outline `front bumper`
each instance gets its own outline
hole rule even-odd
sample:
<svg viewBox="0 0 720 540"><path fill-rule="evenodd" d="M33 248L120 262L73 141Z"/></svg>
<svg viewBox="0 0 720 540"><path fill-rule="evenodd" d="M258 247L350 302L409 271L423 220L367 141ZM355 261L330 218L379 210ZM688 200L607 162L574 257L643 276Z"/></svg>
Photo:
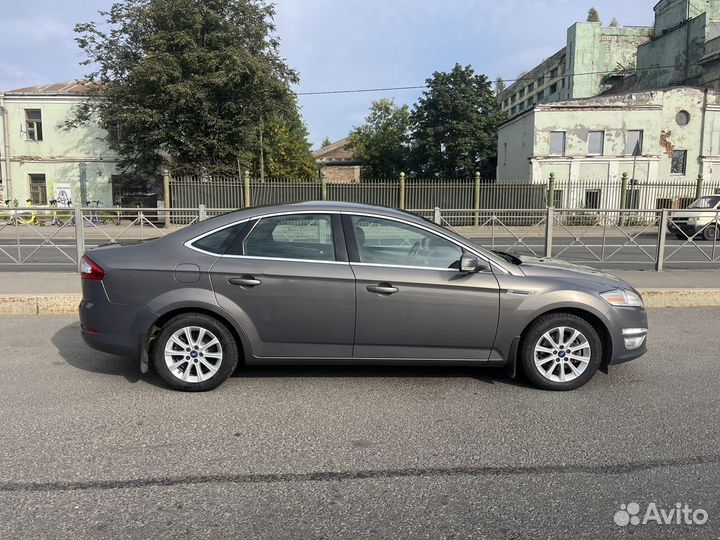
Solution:
<svg viewBox="0 0 720 540"><path fill-rule="evenodd" d="M704 225L700 225L695 222L691 223L684 221L671 221L668 225L668 230L673 234L678 234L682 233L690 239L703 229Z"/></svg>
<svg viewBox="0 0 720 540"><path fill-rule="evenodd" d="M612 354L609 364L617 364L624 363L639 358L647 352L647 332L643 333L638 331L648 329L647 311L643 308L626 307L628 308L613 308L611 313L612 327L610 330L612 338ZM643 334L645 338L640 346L633 348L626 343L626 339L638 336Z"/></svg>

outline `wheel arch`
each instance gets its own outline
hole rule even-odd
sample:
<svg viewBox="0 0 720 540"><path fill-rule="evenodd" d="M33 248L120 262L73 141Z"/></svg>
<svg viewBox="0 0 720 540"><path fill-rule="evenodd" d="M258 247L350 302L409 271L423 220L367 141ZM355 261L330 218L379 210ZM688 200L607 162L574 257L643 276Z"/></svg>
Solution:
<svg viewBox="0 0 720 540"><path fill-rule="evenodd" d="M600 366L600 370L607 374L608 367L612 358L613 348L612 337L606 323L592 311L574 306L567 306L565 307L555 307L537 314L530 320L529 320L520 333L518 346L516 348L512 361L514 374L516 368L518 351L520 350L520 344L528 329L535 321L544 316L552 314L572 314L581 318L593 326L598 332L602 346L602 357Z"/></svg>
<svg viewBox="0 0 720 540"><path fill-rule="evenodd" d="M214 319L228 328L235 340L238 347L239 361L244 362L249 351L249 346L247 342L247 337L239 326L237 322L232 320L230 316L208 308L199 306L184 306L171 309L159 315L153 322L147 330L145 344L143 348L143 357L150 356L155 339L160 332L163 326L170 320L177 316L185 314L201 314Z"/></svg>

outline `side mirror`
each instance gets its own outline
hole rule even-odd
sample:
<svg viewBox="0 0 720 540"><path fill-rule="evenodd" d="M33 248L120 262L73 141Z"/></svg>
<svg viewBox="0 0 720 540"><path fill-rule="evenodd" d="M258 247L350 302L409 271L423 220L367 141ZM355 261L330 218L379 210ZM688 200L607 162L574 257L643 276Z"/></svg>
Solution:
<svg viewBox="0 0 720 540"><path fill-rule="evenodd" d="M490 267L488 263L469 253L463 253L460 263L460 271L466 273L477 273L483 271L489 271Z"/></svg>

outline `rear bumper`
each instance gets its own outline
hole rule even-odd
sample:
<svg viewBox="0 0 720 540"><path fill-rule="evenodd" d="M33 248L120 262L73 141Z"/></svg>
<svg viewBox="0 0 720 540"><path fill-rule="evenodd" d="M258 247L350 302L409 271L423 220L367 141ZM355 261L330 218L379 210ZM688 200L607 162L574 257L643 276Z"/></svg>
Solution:
<svg viewBox="0 0 720 540"><path fill-rule="evenodd" d="M144 332L149 328L156 317L150 310L141 306L137 306L111 303L108 298L101 282L85 282L83 284L83 298L79 307L79 314L82 338L91 348L112 354L127 357L138 357L144 340Z"/></svg>

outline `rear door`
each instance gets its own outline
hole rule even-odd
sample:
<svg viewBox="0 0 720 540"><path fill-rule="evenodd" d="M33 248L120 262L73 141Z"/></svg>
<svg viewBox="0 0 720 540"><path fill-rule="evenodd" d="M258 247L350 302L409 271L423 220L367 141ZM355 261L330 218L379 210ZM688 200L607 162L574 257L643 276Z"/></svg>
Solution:
<svg viewBox="0 0 720 540"><path fill-rule="evenodd" d="M308 358L351 358L355 325L355 299L354 276L348 262L339 215L319 213L295 213L261 218L251 224L251 229L231 246L212 268L212 281L219 304L233 314L241 323L251 342L253 356L260 358Z"/></svg>
<svg viewBox="0 0 720 540"><path fill-rule="evenodd" d="M371 216L352 215L343 217L352 267L356 277L357 310L354 358L453 360L488 360L496 334L499 311L499 287L493 272L467 274L459 271L459 263L464 249L453 242L419 226L400 221Z"/></svg>

